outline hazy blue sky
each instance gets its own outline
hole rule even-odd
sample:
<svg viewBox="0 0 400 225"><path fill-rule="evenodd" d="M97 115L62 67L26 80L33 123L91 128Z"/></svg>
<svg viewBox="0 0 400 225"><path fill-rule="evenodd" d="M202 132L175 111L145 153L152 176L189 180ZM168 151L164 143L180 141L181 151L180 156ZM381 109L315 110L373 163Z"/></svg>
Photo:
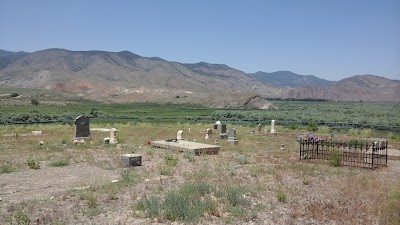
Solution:
<svg viewBox="0 0 400 225"><path fill-rule="evenodd" d="M267 0L258 1L212 0L149 0L135 1L43 0L0 0L0 49L12 51L26 51L30 52L51 48L63 48L71 50L82 50L129 51L147 57L157 56L167 60L187 63L204 62L225 64L245 72L289 70L304 75L310 74L330 80L336 80L359 74L372 74L400 80L400 0Z"/></svg>

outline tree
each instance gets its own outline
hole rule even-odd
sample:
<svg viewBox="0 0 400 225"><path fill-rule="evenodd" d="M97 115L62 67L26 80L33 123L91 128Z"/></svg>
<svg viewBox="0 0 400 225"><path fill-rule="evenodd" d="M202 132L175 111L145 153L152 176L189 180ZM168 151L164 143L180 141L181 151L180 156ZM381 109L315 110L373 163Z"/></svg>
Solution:
<svg viewBox="0 0 400 225"><path fill-rule="evenodd" d="M39 101L35 99L31 99L31 104L34 105L39 105Z"/></svg>

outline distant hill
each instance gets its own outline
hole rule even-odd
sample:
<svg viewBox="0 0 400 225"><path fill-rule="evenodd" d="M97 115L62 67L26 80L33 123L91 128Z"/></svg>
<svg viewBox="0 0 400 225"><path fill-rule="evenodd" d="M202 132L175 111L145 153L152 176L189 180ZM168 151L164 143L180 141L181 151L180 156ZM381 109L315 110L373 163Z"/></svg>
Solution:
<svg viewBox="0 0 400 225"><path fill-rule="evenodd" d="M241 71L223 65L206 63L188 64L167 61L156 57L152 58L142 57L127 51L119 52L91 51L71 51L63 49L49 49L28 54L21 58L10 63L4 68L0 70L0 85L20 87L38 88L55 91L75 93L97 100L104 100L114 98L130 101L168 101L179 95L186 96L185 101L195 100L215 92L255 93L265 96L279 96L283 93L284 89L260 82Z"/></svg>
<svg viewBox="0 0 400 225"><path fill-rule="evenodd" d="M319 87L313 86L296 88L283 95L283 98L298 99L323 99L337 101L389 101L400 102L400 81L396 80L392 80L382 77L371 75L356 75L336 82L334 85L326 87Z"/></svg>
<svg viewBox="0 0 400 225"><path fill-rule="evenodd" d="M328 86L333 84L334 82L319 78L315 76L311 75L301 75L288 71L280 71L269 73L258 71L260 72L252 73L247 74L262 82L271 84L279 86L297 87L304 86Z"/></svg>
<svg viewBox="0 0 400 225"><path fill-rule="evenodd" d="M262 98L324 99L338 101L400 101L400 89L398 81L370 75L355 76L336 82L328 81L311 75L307 76L300 75L287 71L280 71L272 73L259 72L249 75L241 71L223 64L213 64L202 62L193 64L168 61L157 57L144 57L127 51L117 52L95 51L71 51L63 49L49 49L31 53L21 52L11 52L0 50L0 87L31 88L45 90L70 97L72 96L107 102L111 101L115 102L165 102L201 104L217 107L252 107L267 108L271 106Z"/></svg>
<svg viewBox="0 0 400 225"><path fill-rule="evenodd" d="M24 52L14 52L2 50L0 48L0 69L2 69L6 67L10 64L20 59L29 54L30 53Z"/></svg>

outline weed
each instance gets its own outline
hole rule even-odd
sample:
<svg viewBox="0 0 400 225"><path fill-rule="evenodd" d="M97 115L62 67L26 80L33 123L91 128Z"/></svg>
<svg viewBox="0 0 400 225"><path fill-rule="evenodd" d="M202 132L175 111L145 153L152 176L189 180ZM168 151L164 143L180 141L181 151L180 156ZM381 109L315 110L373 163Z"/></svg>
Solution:
<svg viewBox="0 0 400 225"><path fill-rule="evenodd" d="M40 165L39 164L36 160L32 158L28 158L27 161L27 163L30 169L40 169Z"/></svg>
<svg viewBox="0 0 400 225"><path fill-rule="evenodd" d="M175 157L171 154L167 154L164 158L165 164L169 166L175 167L178 163L179 159L176 157Z"/></svg>
<svg viewBox="0 0 400 225"><path fill-rule="evenodd" d="M125 170L121 172L121 179L118 183L127 185L131 185L136 183L140 181L140 176L136 173L133 171L127 170Z"/></svg>
<svg viewBox="0 0 400 225"><path fill-rule="evenodd" d="M14 224L19 225L28 225L30 224L30 220L27 212L19 211L14 214L11 214L8 220L9 224L12 225Z"/></svg>
<svg viewBox="0 0 400 225"><path fill-rule="evenodd" d="M183 156L189 160L190 162L194 162L195 160L195 155L193 151L187 151L185 152L184 152Z"/></svg>
<svg viewBox="0 0 400 225"><path fill-rule="evenodd" d="M276 194L276 198L277 198L279 202L281 202L285 203L287 199L287 194L285 193L286 192L280 191Z"/></svg>
<svg viewBox="0 0 400 225"><path fill-rule="evenodd" d="M240 164L241 165L248 164L249 162L248 163L248 158L244 155L237 155L235 158L236 162Z"/></svg>
<svg viewBox="0 0 400 225"><path fill-rule="evenodd" d="M138 210L144 211L147 217L156 218L154 217L159 217L161 214L162 206L161 201L159 198L152 196L148 198L147 197L143 198L136 202L136 203L134 207Z"/></svg>
<svg viewBox="0 0 400 225"><path fill-rule="evenodd" d="M163 201L158 198L153 196L140 199L140 200L135 203L134 207L138 210L144 211L147 217L158 217L162 215L165 218L174 221L195 221L206 212L216 216L217 210L216 203L205 195L210 194L216 188L206 182L196 182L194 183L183 183L178 189L167 192Z"/></svg>
<svg viewBox="0 0 400 225"><path fill-rule="evenodd" d="M159 169L160 175L172 176L170 175L172 175L174 171L172 167L170 166L164 165L160 165Z"/></svg>
<svg viewBox="0 0 400 225"><path fill-rule="evenodd" d="M177 191L170 191L172 192L168 192L165 198L164 204L165 216L167 219L175 221L178 220L192 221L200 217L201 214L200 211L195 209L193 204L194 202L193 201L191 206L190 203L186 197L181 192Z"/></svg>
<svg viewBox="0 0 400 225"><path fill-rule="evenodd" d="M91 193L89 193L89 195L88 193L86 197L87 203L89 208L96 208L98 204L97 200L97 196L95 194Z"/></svg>
<svg viewBox="0 0 400 225"><path fill-rule="evenodd" d="M384 214L385 212L385 217L386 221L384 221L388 224L398 224L398 223L400 220L400 190L395 190L393 189L389 191L386 200L385 209Z"/></svg>
<svg viewBox="0 0 400 225"><path fill-rule="evenodd" d="M238 172L237 172L236 168L232 165L229 165L228 168L228 170L231 176L236 176Z"/></svg>
<svg viewBox="0 0 400 225"><path fill-rule="evenodd" d="M225 191L225 197L229 204L230 204L235 207L241 205L245 205L249 203L248 200L243 197L244 193L244 192L243 188L232 186L226 186Z"/></svg>
<svg viewBox="0 0 400 225"><path fill-rule="evenodd" d="M330 165L334 167L336 167L340 166L341 162L341 158L338 151L332 150L330 152Z"/></svg>
<svg viewBox="0 0 400 225"><path fill-rule="evenodd" d="M49 165L49 166L56 167L68 166L70 164L69 160L58 160L60 161L51 162Z"/></svg>
<svg viewBox="0 0 400 225"><path fill-rule="evenodd" d="M14 171L14 170L11 164L9 163L3 163L5 164L1 164L0 167L0 174L6 173L10 173Z"/></svg>

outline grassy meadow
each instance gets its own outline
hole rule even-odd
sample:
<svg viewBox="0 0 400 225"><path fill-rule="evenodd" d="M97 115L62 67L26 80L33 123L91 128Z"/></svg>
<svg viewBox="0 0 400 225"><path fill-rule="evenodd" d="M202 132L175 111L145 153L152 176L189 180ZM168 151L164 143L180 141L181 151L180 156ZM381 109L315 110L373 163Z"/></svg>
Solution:
<svg viewBox="0 0 400 225"><path fill-rule="evenodd" d="M300 117L312 111L317 114L318 110L305 108L300 102L275 102L278 109L265 111L257 110L242 110L212 109L196 106L134 104L130 105L75 105L60 107L38 105L32 106L0 107L0 113L4 114L33 112L42 115L83 114L92 115L91 128L117 128L118 145L103 144L103 138L109 136L107 132L93 131L91 137L83 144L73 144L72 139L76 128L72 122L61 122L46 124L17 124L0 126L0 224L397 224L400 220L400 184L398 177L400 170L400 161L390 161L388 167L374 170L349 167L336 167L326 163L307 163L299 159L299 147L295 137L297 133L313 131L320 136L329 137L331 131L337 131L341 140L377 140L387 137L391 149L400 149L400 140L398 131L384 131L360 127L331 127L326 124L313 124L309 121L285 124L278 122L286 118ZM178 130L184 130L184 138L214 145L214 140L205 140L205 129L211 128L216 119L228 121L227 128L237 128L238 145L232 145L221 139L219 155L206 155L196 156L191 152L177 152L167 149L153 148L147 144L148 140L175 138ZM348 114L347 121L354 123L351 116L369 108L358 103L324 103L306 103L332 109L336 106L348 106L347 110L356 109L351 115L346 111L333 112L339 119ZM379 112L379 120L370 115L365 123L374 124L377 120L391 121L397 125L397 118L392 115L393 111L400 110L397 104L376 104L374 111L385 106L388 112ZM263 122L268 130L270 118L277 120L277 135L251 135L258 122ZM127 153L142 154L142 166L127 168L122 165L120 156ZM267 116L250 121L246 119L265 114ZM32 131L42 131L41 135L32 135ZM334 117L330 114L326 114L331 121ZM280 149L281 144L285 144L285 150Z"/></svg>

